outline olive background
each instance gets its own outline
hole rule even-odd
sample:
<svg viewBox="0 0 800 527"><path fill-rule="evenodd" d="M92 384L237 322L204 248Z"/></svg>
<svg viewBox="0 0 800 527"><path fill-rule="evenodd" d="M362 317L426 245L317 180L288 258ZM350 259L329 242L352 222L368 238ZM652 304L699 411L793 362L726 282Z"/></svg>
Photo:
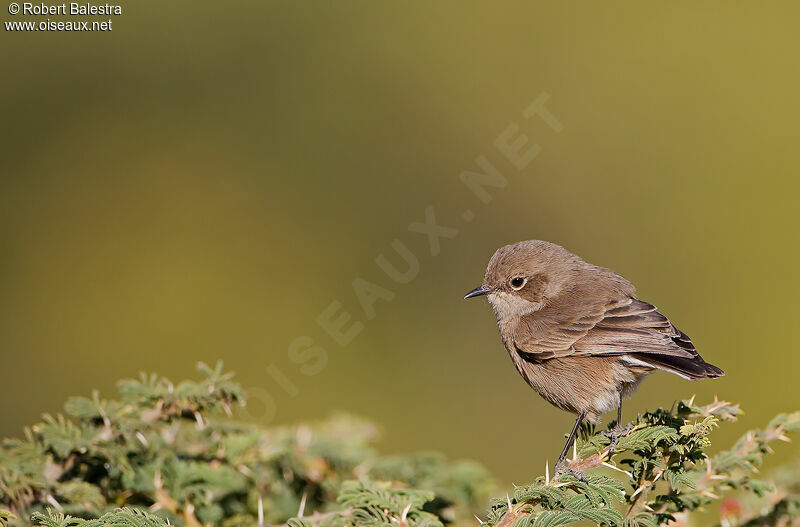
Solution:
<svg viewBox="0 0 800 527"><path fill-rule="evenodd" d="M1 63L0 194L0 436L17 436L44 411L57 412L68 395L100 393L112 397L116 380L154 371L177 380L195 375L195 362L223 360L251 394L244 417L276 424L317 418L342 409L380 422L385 451L437 450L483 462L503 483L530 481L555 459L574 418L546 404L519 378L499 340L493 314L485 301L461 298L481 281L488 258L500 245L526 239L548 239L633 281L641 298L655 304L693 339L704 358L728 372L721 380L692 383L665 373L654 374L625 407L626 417L696 394L699 402L719 397L741 403L747 415L715 436L718 448L781 411L800 409L798 331L798 119L800 111L800 7L796 3L480 2L143 2L127 2L108 33L0 32ZM459 178L481 155L508 179L503 188L487 187L491 201L484 204ZM364 329L342 347L315 320L333 301ZM399 239L418 260L419 274L404 285L391 281L375 262L381 254L402 268L392 242ZM509 129L542 151L519 171L495 147L495 138ZM457 229L432 256L428 238L408 226L424 220L428 208L439 225ZM357 277L383 287L369 321L351 285ZM541 94L564 128L559 132L522 111ZM790 446L779 448L778 460L798 455ZM3 6L2 21L44 18L9 15Z"/></svg>

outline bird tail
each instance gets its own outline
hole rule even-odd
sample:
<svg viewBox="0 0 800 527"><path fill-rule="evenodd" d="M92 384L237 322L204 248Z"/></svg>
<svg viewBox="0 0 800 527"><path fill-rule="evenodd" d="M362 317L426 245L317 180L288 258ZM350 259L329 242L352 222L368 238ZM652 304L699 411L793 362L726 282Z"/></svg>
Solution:
<svg viewBox="0 0 800 527"><path fill-rule="evenodd" d="M651 367L669 372L691 380L698 380L708 378L716 378L725 375L723 370L711 364L707 363L698 355L692 358L680 357L670 355L666 355L642 353L631 354L637 361L645 364Z"/></svg>

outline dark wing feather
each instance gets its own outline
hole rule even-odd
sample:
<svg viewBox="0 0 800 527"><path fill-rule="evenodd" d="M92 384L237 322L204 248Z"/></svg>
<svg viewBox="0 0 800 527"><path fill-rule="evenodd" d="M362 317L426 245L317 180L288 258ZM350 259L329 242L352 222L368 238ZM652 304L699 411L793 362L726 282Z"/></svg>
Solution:
<svg viewBox="0 0 800 527"><path fill-rule="evenodd" d="M664 354L691 359L698 355L689 338L672 325L666 317L657 311L654 305L635 299L631 299L629 304L609 310L604 318L584 337L573 345L576 354L595 355L603 353L624 354L636 352L641 353Z"/></svg>
<svg viewBox="0 0 800 527"><path fill-rule="evenodd" d="M630 357L634 359L639 363L658 369L671 372L691 380L707 378L716 378L724 375L724 372L719 368L713 365L706 363L699 355L692 359L668 355L640 354L631 354Z"/></svg>
<svg viewBox="0 0 800 527"><path fill-rule="evenodd" d="M538 312L530 315L519 333L524 338L514 338L514 345L525 359L538 361L570 356L574 357L606 355L611 356L627 356L631 360L654 368L663 369L692 378L722 375L722 371L704 362L687 336L673 325L652 305L634 298L628 298L599 305L584 306L583 315L568 319L552 314L537 318Z"/></svg>

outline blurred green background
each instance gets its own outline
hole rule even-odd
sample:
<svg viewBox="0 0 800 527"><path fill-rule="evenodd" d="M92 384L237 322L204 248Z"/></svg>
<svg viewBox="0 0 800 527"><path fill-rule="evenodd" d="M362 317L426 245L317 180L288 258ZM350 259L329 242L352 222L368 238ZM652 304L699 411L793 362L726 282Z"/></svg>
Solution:
<svg viewBox="0 0 800 527"><path fill-rule="evenodd" d="M482 301L463 301L463 293L480 283L488 259L498 246L523 239L545 239L562 244L588 261L617 270L637 285L640 297L654 303L693 338L704 358L728 371L724 379L693 384L668 374L654 374L626 407L626 416L695 394L704 402L715 395L740 402L748 413L736 426L720 431L722 445L781 411L800 408L797 385L798 209L800 42L798 4L660 3L422 3L130 2L109 33L2 33L0 224L0 365L3 393L0 436L17 435L43 411L58 411L67 395L114 392L115 380L153 370L177 380L192 375L195 362L222 359L251 392L250 417L276 423L316 418L342 408L382 423L385 451L432 449L481 461L505 482L527 482L555 458L574 417L548 406L519 378L500 342L491 309ZM524 171L515 170L493 145L495 138L513 122L542 150ZM484 155L509 179L484 205L458 179ZM334 300L365 326L351 344L341 348L314 320ZM399 238L419 259L420 275L405 286L392 283L374 263L380 253L400 264L390 244ZM432 205L438 223L460 229L433 257L424 235L407 230ZM307 336L327 351L327 364L313 376L286 353L297 336ZM377 300L375 318L367 321L350 284L358 276L393 291L392 301ZM537 95L550 93L548 107L565 126L561 134L520 113ZM476 214L469 224L460 217L467 208Z"/></svg>

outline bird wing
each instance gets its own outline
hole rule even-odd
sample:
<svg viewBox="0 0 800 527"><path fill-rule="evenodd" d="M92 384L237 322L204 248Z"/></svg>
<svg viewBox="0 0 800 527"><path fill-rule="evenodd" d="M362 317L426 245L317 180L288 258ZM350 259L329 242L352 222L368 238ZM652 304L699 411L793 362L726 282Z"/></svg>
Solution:
<svg viewBox="0 0 800 527"><path fill-rule="evenodd" d="M698 355L690 339L671 324L667 318L656 310L655 306L631 297L603 302L595 302L582 305L578 315L568 316L560 314L575 310L555 310L550 313L535 312L524 317L513 339L516 349L524 358L537 361L570 356L575 357L605 355L652 354L694 359Z"/></svg>

